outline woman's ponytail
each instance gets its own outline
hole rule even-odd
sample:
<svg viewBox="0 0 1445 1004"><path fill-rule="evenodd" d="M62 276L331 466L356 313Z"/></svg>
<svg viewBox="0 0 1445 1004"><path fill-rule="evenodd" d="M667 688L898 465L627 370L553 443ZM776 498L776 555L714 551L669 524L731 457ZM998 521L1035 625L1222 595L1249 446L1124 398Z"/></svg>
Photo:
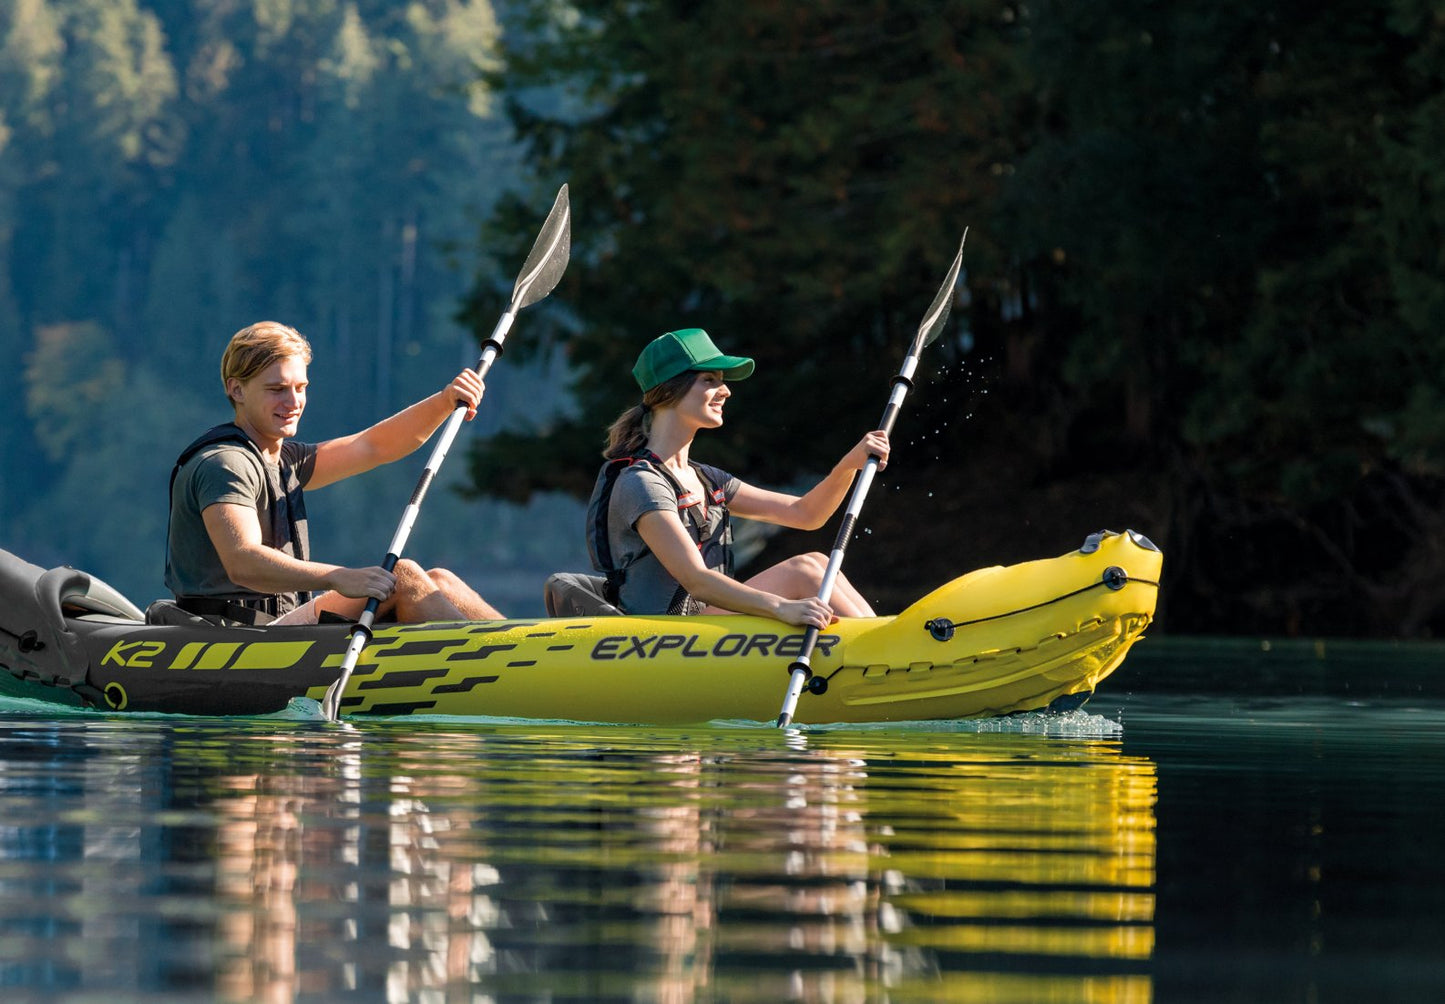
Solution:
<svg viewBox="0 0 1445 1004"><path fill-rule="evenodd" d="M608 429L608 443L603 452L604 459L614 459L631 456L641 450L647 442L647 430L650 408L646 405L636 405L623 412Z"/></svg>
<svg viewBox="0 0 1445 1004"><path fill-rule="evenodd" d="M672 406L686 396L698 375L696 371L686 371L646 391L642 403L626 410L613 422L608 431L608 443L603 452L604 459L614 459L631 456L641 451L646 444L651 430L652 412L657 409Z"/></svg>

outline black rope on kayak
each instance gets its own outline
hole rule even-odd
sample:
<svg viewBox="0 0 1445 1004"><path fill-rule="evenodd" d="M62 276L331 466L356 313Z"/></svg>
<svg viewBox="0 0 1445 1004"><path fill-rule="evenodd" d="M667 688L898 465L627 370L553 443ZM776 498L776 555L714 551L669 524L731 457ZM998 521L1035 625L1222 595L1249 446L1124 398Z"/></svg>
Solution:
<svg viewBox="0 0 1445 1004"><path fill-rule="evenodd" d="M946 618L933 618L924 623L924 627L936 641L949 642L957 628L983 623L1042 608L1082 594L1102 586L1117 591L1130 582L1158 587L1159 583L1153 580L1131 579L1125 570L1117 566L1110 566L1103 572L1100 580L1089 585L1036 604L968 621L956 622Z"/></svg>
<svg viewBox="0 0 1445 1004"><path fill-rule="evenodd" d="M40 640L38 632L33 629L28 629L18 633L0 625L0 632L15 640L19 650L23 654L27 654L33 651L39 651L45 647L44 642Z"/></svg>

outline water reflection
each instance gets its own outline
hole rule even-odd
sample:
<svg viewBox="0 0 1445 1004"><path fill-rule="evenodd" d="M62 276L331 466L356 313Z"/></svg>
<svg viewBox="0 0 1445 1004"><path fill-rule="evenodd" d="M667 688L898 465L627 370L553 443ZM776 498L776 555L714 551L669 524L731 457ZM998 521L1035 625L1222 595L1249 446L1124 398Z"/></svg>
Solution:
<svg viewBox="0 0 1445 1004"><path fill-rule="evenodd" d="M1149 1000L1154 916L1156 775L1151 760L1124 754L1116 740L918 732L780 734L762 730L667 731L535 725L370 724L354 733L287 724L117 724L79 718L40 729L50 744L0 742L0 921L0 984L190 991L225 1000L369 999L406 1000L864 1001ZM20 876L58 925L31 930L26 959L13 947L24 916L11 897ZM52 897L41 887L78 871L86 876L72 896ZM129 959L102 981L92 965ZM52 779L46 791L27 787L27 773Z"/></svg>

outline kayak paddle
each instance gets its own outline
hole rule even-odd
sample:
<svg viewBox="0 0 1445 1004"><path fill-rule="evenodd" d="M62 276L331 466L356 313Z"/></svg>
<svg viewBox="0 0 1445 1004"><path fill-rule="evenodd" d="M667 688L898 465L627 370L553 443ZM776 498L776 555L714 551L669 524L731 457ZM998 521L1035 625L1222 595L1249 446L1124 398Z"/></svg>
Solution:
<svg viewBox="0 0 1445 1004"><path fill-rule="evenodd" d="M475 369L484 379L495 358L501 354L506 336L520 310L545 298L556 286L568 264L570 251L570 209L567 185L563 183L515 283L510 303L487 340ZM458 431L468 407L465 403L459 403L442 427L442 432L398 525L382 567L391 572L399 559L430 484L441 465ZM379 601L372 597L352 630L339 677L328 689L321 704L327 721L338 721L341 697L363 649L370 638Z"/></svg>
<svg viewBox="0 0 1445 1004"><path fill-rule="evenodd" d="M967 233L966 228L958 250L943 284L920 324L910 349L898 373L894 376L892 389L879 429L890 434L905 397L912 386L912 380L922 349L941 334L950 311L954 287L960 271L963 248ZM818 600L828 603L854 527L879 464L879 458L871 454L855 483L818 592ZM809 626L806 632L802 652L790 666L789 684L777 723L777 728L786 728L791 722L805 682L818 692L811 669L810 658L820 633L818 628Z"/></svg>

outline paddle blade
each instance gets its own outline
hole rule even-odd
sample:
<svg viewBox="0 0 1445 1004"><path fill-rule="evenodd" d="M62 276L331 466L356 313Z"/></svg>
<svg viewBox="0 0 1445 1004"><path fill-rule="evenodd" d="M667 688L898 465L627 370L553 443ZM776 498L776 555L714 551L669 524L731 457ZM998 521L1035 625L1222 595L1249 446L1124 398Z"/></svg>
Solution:
<svg viewBox="0 0 1445 1004"><path fill-rule="evenodd" d="M920 324L915 341L915 348L920 349L931 343L942 333L951 309L954 288L960 272L964 244L966 241L967 229L966 227L958 250L943 284Z"/></svg>
<svg viewBox="0 0 1445 1004"><path fill-rule="evenodd" d="M570 254L570 207L567 184L563 184L517 279L512 298L512 309L519 310L544 299L556 286L566 269Z"/></svg>

